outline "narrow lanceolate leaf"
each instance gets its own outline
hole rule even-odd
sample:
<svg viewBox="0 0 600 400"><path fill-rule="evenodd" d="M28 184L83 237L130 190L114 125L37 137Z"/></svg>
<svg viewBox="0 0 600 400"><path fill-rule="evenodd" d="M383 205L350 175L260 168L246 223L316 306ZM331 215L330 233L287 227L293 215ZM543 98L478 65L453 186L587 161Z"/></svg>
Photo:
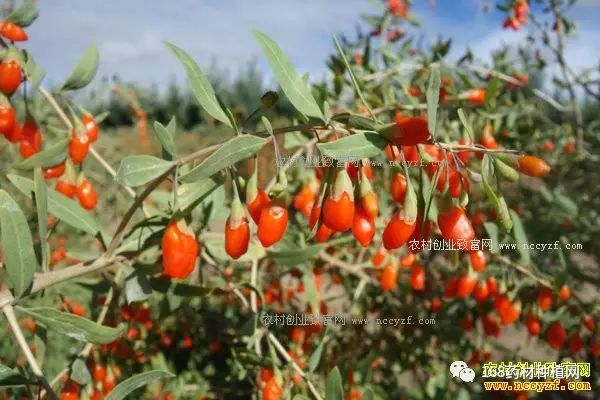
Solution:
<svg viewBox="0 0 600 400"><path fill-rule="evenodd" d="M99 62L99 54L95 45L91 45L84 54L75 67L63 85L61 90L74 90L82 88L89 84L94 77L97 71Z"/></svg>
<svg viewBox="0 0 600 400"><path fill-rule="evenodd" d="M106 396L105 400L121 400L126 398L131 393L137 389L157 380L171 378L176 376L169 371L157 370L144 372L129 378L119 384Z"/></svg>
<svg viewBox="0 0 600 400"><path fill-rule="evenodd" d="M167 161L156 157L145 155L134 155L123 159L117 172L115 179L120 184L131 187L135 187L143 185L162 175L170 169L174 165L173 162Z"/></svg>
<svg viewBox="0 0 600 400"><path fill-rule="evenodd" d="M161 145L165 152L174 158L175 154L174 131L169 129L160 123L157 120L154 124L154 130ZM174 117L171 121L175 121Z"/></svg>
<svg viewBox="0 0 600 400"><path fill-rule="evenodd" d="M344 137L332 142L322 143L318 143L317 146L322 154L340 160L350 161L373 157L377 156L381 154L386 144L386 140L379 134L371 132L363 132Z"/></svg>
<svg viewBox="0 0 600 400"><path fill-rule="evenodd" d="M308 84L299 76L289 58L283 52L276 42L260 31L254 30L254 35L259 43L264 52L276 78L277 82L281 85L282 89L294 107L300 112L308 116L317 118L324 119L324 116L312 94L311 90Z"/></svg>
<svg viewBox="0 0 600 400"><path fill-rule="evenodd" d="M18 372L12 369L5 365L0 364L0 387L19 386L25 385L30 383L29 380Z"/></svg>
<svg viewBox="0 0 600 400"><path fill-rule="evenodd" d="M203 178L209 177L226 168L255 154L268 140L256 136L246 135L237 136L229 140L210 156L200 164L179 179L185 183L194 182Z"/></svg>
<svg viewBox="0 0 600 400"><path fill-rule="evenodd" d="M215 175L190 184L182 184L177 187L177 209L182 211L194 206L201 202L217 188L221 185L223 180L219 175Z"/></svg>
<svg viewBox="0 0 600 400"><path fill-rule="evenodd" d="M67 147L69 140L68 138L64 138L48 146L42 151L14 165L14 168L22 170L30 170L36 167L48 168L59 164L66 159L67 151Z"/></svg>
<svg viewBox="0 0 600 400"><path fill-rule="evenodd" d="M75 201L64 196L54 191L48 191L48 212L67 224L75 228L90 234L94 235L99 231L99 227L90 213L84 209ZM8 174L7 177L12 184L27 197L32 198L34 190L34 184L32 180L16 175Z"/></svg>
<svg viewBox="0 0 600 400"><path fill-rule="evenodd" d="M47 232L47 219L48 215L47 194L47 187L42 172L40 168L36 168L34 172L34 188L38 225L38 230L40 241L42 260L42 266L44 271L46 271L48 266L48 244L46 240Z"/></svg>
<svg viewBox="0 0 600 400"><path fill-rule="evenodd" d="M308 365L308 369L310 373L315 372L320 362L324 348L325 342L325 340L321 340L318 346L313 352L310 356Z"/></svg>
<svg viewBox="0 0 600 400"><path fill-rule="evenodd" d="M280 250L269 250L267 254L269 258L277 263L282 265L295 266L309 260L318 254L323 249L323 245L318 244L312 245L301 248Z"/></svg>
<svg viewBox="0 0 600 400"><path fill-rule="evenodd" d="M326 388L326 395L325 400L343 400L343 389L341 375L338 367L334 367L330 372L327 377Z"/></svg>
<svg viewBox="0 0 600 400"><path fill-rule="evenodd" d="M517 243L519 252L521 257L520 261L522 265L529 266L531 258L526 235L522 222L519 216L512 208L509 212L513 222L514 232L514 236Z"/></svg>
<svg viewBox="0 0 600 400"><path fill-rule="evenodd" d="M333 36L334 43L342 60L343 61L350 76L352 83L357 95L361 100L363 104L367 109L370 115L375 119L375 116L371 108L363 94L358 81L355 76L344 52L335 34Z"/></svg>
<svg viewBox="0 0 600 400"><path fill-rule="evenodd" d="M440 73L439 68L432 68L431 70L429 82L426 94L427 102L427 108L428 128L432 136L435 137L435 132L437 121L437 112L439 100L439 95L441 83Z"/></svg>
<svg viewBox="0 0 600 400"><path fill-rule="evenodd" d="M195 61L182 49L175 45L170 43L166 43L183 65L189 82L192 87L192 90L198 102L203 109L214 118L232 128L230 120L218 100L214 90L209 81Z"/></svg>
<svg viewBox="0 0 600 400"><path fill-rule="evenodd" d="M491 242L491 246L490 251L493 254L500 254L499 243L499 231L498 227L495 223L491 222L484 222L484 228L486 231Z"/></svg>
<svg viewBox="0 0 600 400"><path fill-rule="evenodd" d="M316 315L320 315L319 299L319 295L314 276L311 269L307 268L304 272L302 278L302 282L305 289L305 294L309 304L311 308Z"/></svg>
<svg viewBox="0 0 600 400"><path fill-rule="evenodd" d="M457 111L458 116L466 131L471 141L474 141L474 134L473 129L465 114L463 109L459 108Z"/></svg>
<svg viewBox="0 0 600 400"><path fill-rule="evenodd" d="M27 59L24 65L22 65L24 71L28 81L32 87L37 88L44 77L45 73L44 72L35 61L31 54L27 54Z"/></svg>
<svg viewBox="0 0 600 400"><path fill-rule="evenodd" d="M38 16L38 10L36 5L31 1L25 1L6 18L10 21L21 27L26 27L32 24Z"/></svg>
<svg viewBox="0 0 600 400"><path fill-rule="evenodd" d="M1 241L4 254L5 267L13 290L16 297L19 297L24 294L32 282L37 263L35 255L31 233L25 216L17 204L7 192L0 190L0 219Z"/></svg>
<svg viewBox="0 0 600 400"><path fill-rule="evenodd" d="M19 307L18 310L32 317L39 323L48 329L67 336L82 342L91 342L97 344L102 344L109 343L117 339L123 334L125 327L124 325L115 328L102 325L87 319L70 313L62 312L50 307L43 307L27 308Z"/></svg>

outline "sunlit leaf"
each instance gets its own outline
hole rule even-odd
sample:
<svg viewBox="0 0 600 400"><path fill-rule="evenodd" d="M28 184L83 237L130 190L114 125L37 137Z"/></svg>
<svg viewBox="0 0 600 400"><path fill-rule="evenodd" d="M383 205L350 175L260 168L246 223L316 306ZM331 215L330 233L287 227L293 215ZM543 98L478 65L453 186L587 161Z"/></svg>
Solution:
<svg viewBox="0 0 600 400"><path fill-rule="evenodd" d="M32 283L37 261L35 256L31 232L25 216L15 200L4 190L0 190L0 221L1 239L4 256L5 267L13 290L16 297L22 296Z"/></svg>
<svg viewBox="0 0 600 400"><path fill-rule="evenodd" d="M288 57L283 52L276 42L260 31L254 29L254 34L267 58L277 82L281 85L282 89L294 107L302 113L310 117L324 119L324 116L316 101L313 96L309 87L297 73L293 65Z"/></svg>
<svg viewBox="0 0 600 400"><path fill-rule="evenodd" d="M127 157L122 160L116 175L115 180L123 185L131 187L135 187L143 185L166 173L169 169L173 167L173 162L167 161L156 157L145 155L135 155Z"/></svg>
<svg viewBox="0 0 600 400"><path fill-rule="evenodd" d="M42 307L28 308L18 307L18 310L30 316L49 330L62 334L82 342L91 342L97 344L102 344L109 343L119 338L124 333L125 325L115 328L99 324L90 320L70 313L62 312L50 307Z"/></svg>
<svg viewBox="0 0 600 400"><path fill-rule="evenodd" d="M266 139L255 136L247 135L241 135L233 138L228 141L201 163L186 174L181 176L180 180L185 183L195 182L203 178L209 177L224 169L229 167L238 162L248 158L258 152L267 141Z"/></svg>
<svg viewBox="0 0 600 400"><path fill-rule="evenodd" d="M89 84L94 77L97 71L99 62L99 54L95 45L91 45L79 61L63 85L61 90L74 90L82 88Z"/></svg>
<svg viewBox="0 0 600 400"><path fill-rule="evenodd" d="M195 61L182 49L175 45L170 43L166 43L183 65L194 95L200 105L209 115L232 128L232 124L220 103L211 84Z"/></svg>
<svg viewBox="0 0 600 400"><path fill-rule="evenodd" d="M131 393L137 389L155 381L175 377L175 375L168 371L156 370L144 372L131 377L118 384L105 398L105 400L121 400L126 398Z"/></svg>

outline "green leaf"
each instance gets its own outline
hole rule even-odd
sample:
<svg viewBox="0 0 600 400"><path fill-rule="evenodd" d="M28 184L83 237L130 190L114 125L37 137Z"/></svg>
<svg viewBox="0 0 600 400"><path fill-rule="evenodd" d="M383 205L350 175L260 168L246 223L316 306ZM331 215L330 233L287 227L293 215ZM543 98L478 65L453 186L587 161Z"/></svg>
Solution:
<svg viewBox="0 0 600 400"><path fill-rule="evenodd" d="M29 380L18 372L0 363L0 387L21 386L29 384Z"/></svg>
<svg viewBox="0 0 600 400"><path fill-rule="evenodd" d="M324 348L325 340L321 340L317 348L314 350L310 356L308 365L308 369L310 373L315 372L320 362Z"/></svg>
<svg viewBox="0 0 600 400"><path fill-rule="evenodd" d="M214 238L203 241L203 244L207 251L215 258L219 260L231 262L232 260L229 255L225 251L224 239ZM238 259L235 262L245 262L263 258L266 254L264 248L254 240L251 240L249 244L248 251Z"/></svg>
<svg viewBox="0 0 600 400"><path fill-rule="evenodd" d="M294 107L303 114L323 120L324 116L316 101L313 96L310 88L297 73L293 65L288 57L283 52L276 42L260 31L254 29L253 33L263 50L272 69L277 82L281 85L282 89Z"/></svg>
<svg viewBox="0 0 600 400"><path fill-rule="evenodd" d="M370 106L367 102L363 94L358 81L355 76L352 70L352 66L350 65L344 52L335 34L334 33L333 37L335 45L341 57L350 76L354 89L371 116L375 119L375 116Z"/></svg>
<svg viewBox="0 0 600 400"><path fill-rule="evenodd" d="M48 191L48 211L62 221L71 226L90 234L95 235L99 230L97 223L89 212L84 209L75 201L64 196L54 191ZM10 182L29 198L32 198L32 193L34 190L34 185L31 180L17 175L8 174L7 176Z"/></svg>
<svg viewBox="0 0 600 400"><path fill-rule="evenodd" d="M15 297L21 297L26 291L32 283L35 269L37 265L31 233L25 216L17 204L7 192L0 190L0 219L1 241L4 252L5 269L6 269Z"/></svg>
<svg viewBox="0 0 600 400"><path fill-rule="evenodd" d="M570 198L564 195L557 190L554 190L553 193L555 202L561 209L571 216L577 215L578 211L578 205Z"/></svg>
<svg viewBox="0 0 600 400"><path fill-rule="evenodd" d="M473 130L473 129L465 114L463 108L458 108L457 113L461 122L465 128L471 142L474 141L475 136Z"/></svg>
<svg viewBox="0 0 600 400"><path fill-rule="evenodd" d="M36 168L34 172L34 187L36 208L41 251L42 257L42 264L44 272L47 268L48 264L48 244L46 240L47 232L48 203L47 196L47 187L42 172L40 168Z"/></svg>
<svg viewBox="0 0 600 400"><path fill-rule="evenodd" d="M500 85L500 81L499 77L495 75L491 80L487 87L486 92L485 101L490 105L492 109L495 108L496 102L496 97L497 97Z"/></svg>
<svg viewBox="0 0 600 400"><path fill-rule="evenodd" d="M168 171L174 164L173 162L164 160L156 157L145 155L136 155L127 157L122 160L119 168L115 177L115 180L122 185L132 187L137 187L145 184L159 177Z"/></svg>
<svg viewBox="0 0 600 400"><path fill-rule="evenodd" d="M495 170L498 174L506 179L511 182L516 182L519 178L519 173L513 168L498 158L493 158Z"/></svg>
<svg viewBox="0 0 600 400"><path fill-rule="evenodd" d="M64 138L48 146L42 151L14 165L14 168L22 170L30 170L36 167L40 167L44 168L56 166L65 160L67 155L67 147L69 140L68 138Z"/></svg>
<svg viewBox="0 0 600 400"><path fill-rule="evenodd" d="M499 231L498 227L495 223L491 222L485 222L484 227L488 235L488 236L491 240L491 247L490 252L493 254L498 254L500 253L499 244Z"/></svg>
<svg viewBox="0 0 600 400"><path fill-rule="evenodd" d="M97 71L99 62L99 54L96 46L92 44L87 50L77 64L63 85L61 90L74 90L82 88L89 84L94 77Z"/></svg>
<svg viewBox="0 0 600 400"><path fill-rule="evenodd" d="M37 88L44 77L45 73L44 72L35 61L31 54L27 54L27 59L23 67L28 80L32 87Z"/></svg>
<svg viewBox="0 0 600 400"><path fill-rule="evenodd" d="M278 264L289 266L295 266L311 259L319 253L323 249L323 245L312 245L305 247L301 248L278 250L269 250L267 253L268 257L274 261Z"/></svg>
<svg viewBox="0 0 600 400"><path fill-rule="evenodd" d="M505 232L509 232L513 226L512 220L508 211L509 210L504 197L499 195L498 202L496 208L497 215L500 222Z"/></svg>
<svg viewBox="0 0 600 400"><path fill-rule="evenodd" d="M38 16L38 11L37 7L34 2L30 1L24 1L21 6L14 10L6 19L21 27L26 27L32 24Z"/></svg>
<svg viewBox="0 0 600 400"><path fill-rule="evenodd" d="M67 336L82 342L90 342L96 344L104 344L109 343L117 339L124 333L125 327L123 324L116 328L101 325L88 319L70 313L62 312L50 307L42 307L28 308L18 307L18 310L29 315L48 329Z"/></svg>
<svg viewBox="0 0 600 400"><path fill-rule="evenodd" d="M368 388L363 392L362 399L363 400L374 400L374 396L373 391L369 388Z"/></svg>
<svg viewBox="0 0 600 400"><path fill-rule="evenodd" d="M305 289L305 294L308 302L311 307L313 313L320 316L319 295L314 278L312 268L308 267L304 269L302 277L302 282Z"/></svg>
<svg viewBox="0 0 600 400"><path fill-rule="evenodd" d="M305 145L309 140L305 135L300 132L292 132L286 133L283 137L283 145L284 149L288 150Z"/></svg>
<svg viewBox="0 0 600 400"><path fill-rule="evenodd" d="M323 155L332 157L339 160L348 161L353 161L365 158L375 157L381 154L384 148L387 143L384 137L376 133L370 132L363 132L344 137L333 142L319 143L316 145Z"/></svg>
<svg viewBox="0 0 600 400"><path fill-rule="evenodd" d="M174 136L175 130L164 126L159 122L155 120L154 126L154 130L161 145L165 152L172 157L175 157L175 149ZM171 126L171 123L174 123L175 118L174 116L168 126Z"/></svg>
<svg viewBox="0 0 600 400"><path fill-rule="evenodd" d="M165 224L160 221L143 221L132 229L119 246L115 253L118 254L125 252L133 252L146 248L146 242L153 237L157 237L165 228Z"/></svg>
<svg viewBox="0 0 600 400"><path fill-rule="evenodd" d="M343 391L342 380L340 372L337 366L330 371L327 377L326 388L326 395L325 400L343 400Z"/></svg>
<svg viewBox="0 0 600 400"><path fill-rule="evenodd" d="M214 118L228 126L232 127L231 123L219 101L211 84L197 64L184 50L173 44L167 42L166 44L180 61L184 68L189 82L192 87L192 90L198 102L203 109Z"/></svg>
<svg viewBox="0 0 600 400"><path fill-rule="evenodd" d="M528 246L527 248L528 243L526 235L520 218L516 212L512 209L509 211L512 218L514 229L514 236L517 243L519 252L521 257L520 261L524 266L528 266L530 263L530 252Z"/></svg>
<svg viewBox="0 0 600 400"><path fill-rule="evenodd" d="M439 100L439 95L441 83L440 72L439 68L432 68L430 73L430 77L428 86L426 94L427 104L427 108L428 128L432 136L435 137L435 133L437 121L437 112Z"/></svg>
<svg viewBox="0 0 600 400"><path fill-rule="evenodd" d="M80 358L76 358L71 367L71 378L81 385L86 385L91 382L92 378L89 370L84 360Z"/></svg>
<svg viewBox="0 0 600 400"><path fill-rule="evenodd" d="M218 175L213 175L215 176L205 178L193 183L179 185L177 189L177 210L183 211L200 203L218 187L223 184L223 179Z"/></svg>
<svg viewBox="0 0 600 400"><path fill-rule="evenodd" d="M332 117L334 121L341 122L349 127L359 130L372 131L376 131L386 126L381 125L369 118L365 117L361 115L346 113L340 113Z"/></svg>
<svg viewBox="0 0 600 400"><path fill-rule="evenodd" d="M157 380L176 377L175 375L168 371L158 370L152 370L154 371L143 372L127 379L116 386L104 400L121 400L127 397L131 393L137 389Z"/></svg>
<svg viewBox="0 0 600 400"><path fill-rule="evenodd" d="M244 135L233 137L196 167L180 178L181 182L188 183L195 182L203 178L209 177L226 168L253 155L260 150L267 140L256 136Z"/></svg>

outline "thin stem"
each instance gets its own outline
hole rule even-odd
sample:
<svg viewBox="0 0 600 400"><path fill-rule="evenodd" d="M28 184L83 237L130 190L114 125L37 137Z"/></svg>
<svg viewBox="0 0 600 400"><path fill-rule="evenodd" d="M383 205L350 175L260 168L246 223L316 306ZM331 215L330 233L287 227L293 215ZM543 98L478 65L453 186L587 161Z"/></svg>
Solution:
<svg viewBox="0 0 600 400"><path fill-rule="evenodd" d="M581 111L579 107L573 83L569 74L567 63L565 59L565 33L563 28L563 24L559 22L556 30L557 46L555 53L556 58L561 70L566 87L569 95L573 121L572 122L576 133L578 153L583 150L583 119ZM556 21L561 21L562 17L556 0L550 0L550 7Z"/></svg>
<svg viewBox="0 0 600 400"><path fill-rule="evenodd" d="M283 346L271 332L267 332L267 336L269 340L273 345L277 351L287 362L291 364L292 368L305 380L310 391L313 396L318 400L323 400L319 393L316 389L303 370L298 365L289 354Z"/></svg>
<svg viewBox="0 0 600 400"><path fill-rule="evenodd" d="M133 203L127 211L120 223L115 234L106 251L106 256L111 257L114 253L117 247L125 233L125 229L138 208L142 206L143 202L172 172L177 167L174 165L160 176L152 181L134 201Z"/></svg>
<svg viewBox="0 0 600 400"><path fill-rule="evenodd" d="M58 399L56 395L45 378L42 371L25 338L16 318L12 305L8 304L2 307L2 310L17 341L27 360L34 374L38 380L41 386L45 388L49 394L51 399L56 400Z"/></svg>
<svg viewBox="0 0 600 400"><path fill-rule="evenodd" d="M254 331L258 330L258 316L257 295L253 289L250 294L251 309L254 314ZM257 283L258 283L258 260L253 258L251 266L251 285L259 290ZM255 343L255 351L259 357L262 356L261 346L259 339Z"/></svg>

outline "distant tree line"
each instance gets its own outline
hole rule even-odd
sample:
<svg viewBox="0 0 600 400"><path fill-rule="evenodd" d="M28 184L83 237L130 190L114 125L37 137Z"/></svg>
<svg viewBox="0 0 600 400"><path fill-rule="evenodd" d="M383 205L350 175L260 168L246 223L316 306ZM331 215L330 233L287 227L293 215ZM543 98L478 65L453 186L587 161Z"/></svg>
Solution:
<svg viewBox="0 0 600 400"><path fill-rule="evenodd" d="M93 113L97 114L108 111L108 115L103 122L103 127L114 127L132 125L136 118L130 103L125 97L134 98L145 113L149 121L157 120L165 123L174 115L177 119L178 125L183 129L190 129L198 125L209 121L210 117L201 110L186 82L179 83L173 78L165 90L154 84L138 83L121 81L119 76L110 78L103 78L101 84L88 91L81 100L87 109ZM265 78L255 62L249 62L232 80L225 71L213 65L209 74L209 79L222 100L226 103L235 105L233 111L241 122L248 117L260 104L260 97L269 90L279 90L274 86L266 86ZM279 95L279 102L272 112L280 116L294 116L293 110L284 95ZM120 92L113 90L117 85L121 88Z"/></svg>

